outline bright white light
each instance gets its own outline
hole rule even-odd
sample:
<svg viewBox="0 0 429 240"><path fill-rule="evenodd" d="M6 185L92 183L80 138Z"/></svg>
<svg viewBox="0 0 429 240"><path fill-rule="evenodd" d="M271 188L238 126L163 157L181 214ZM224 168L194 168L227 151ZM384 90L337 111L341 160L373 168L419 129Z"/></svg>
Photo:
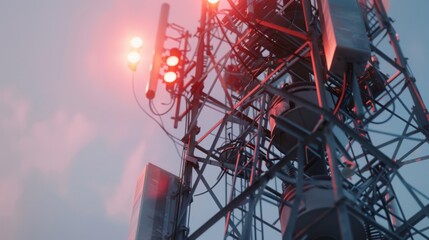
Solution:
<svg viewBox="0 0 429 240"><path fill-rule="evenodd" d="M137 52L134 51L129 53L127 59L128 57L128 62L131 64L136 64L140 61L141 57L141 55Z"/></svg>
<svg viewBox="0 0 429 240"><path fill-rule="evenodd" d="M131 47L136 49L140 48L143 44L143 42L141 38L139 37L133 37L130 41L130 43Z"/></svg>
<svg viewBox="0 0 429 240"><path fill-rule="evenodd" d="M164 75L164 81L168 83L172 83L172 82L176 81L177 77L177 74L175 72L169 71L170 72L166 72Z"/></svg>
<svg viewBox="0 0 429 240"><path fill-rule="evenodd" d="M219 2L219 0L209 0L207 1L211 4L215 4Z"/></svg>
<svg viewBox="0 0 429 240"><path fill-rule="evenodd" d="M179 59L178 57L173 55L174 56L169 56L166 61L166 63L167 65L172 67L177 65L179 63Z"/></svg>

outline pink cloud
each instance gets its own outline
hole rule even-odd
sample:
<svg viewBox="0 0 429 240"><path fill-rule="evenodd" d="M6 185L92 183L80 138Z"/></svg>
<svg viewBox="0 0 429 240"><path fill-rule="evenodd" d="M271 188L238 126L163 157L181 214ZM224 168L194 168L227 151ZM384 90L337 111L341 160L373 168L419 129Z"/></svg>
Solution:
<svg viewBox="0 0 429 240"><path fill-rule="evenodd" d="M94 126L84 114L78 113L71 114L60 110L40 121L34 122L29 115L31 109L30 105L26 99L18 95L15 91L8 89L0 90L0 107L2 111L0 114L0 128L2 135L0 140L4 147L0 153L0 166L3 173L11 173L0 176L0 216L0 220L10 217L13 218L17 209L13 206L19 199L21 195L22 187L23 182L31 171L49 178L60 184L66 175L73 160L80 150L94 138L96 131Z"/></svg>
<svg viewBox="0 0 429 240"><path fill-rule="evenodd" d="M14 215L16 211L17 207L17 203L22 193L22 190L20 182L17 178L16 176L9 176L9 177L1 179L0 180L0 196L2 196L0 199L0 203L1 209L0 214L0 218L12 218Z"/></svg>
<svg viewBox="0 0 429 240"><path fill-rule="evenodd" d="M1 89L0 94L0 130L2 134L0 140L3 146L0 156L0 166L1 170L0 181L0 231L4 239L15 239L19 224L20 209L18 205L23 193L24 182L30 173L36 173L48 178L59 185L58 191L68 191L63 186L63 181L71 164L81 149L94 139L96 133L95 126L83 113L69 113L65 111L59 110L37 122L32 121L31 110L29 102L14 91L9 89Z"/></svg>
<svg viewBox="0 0 429 240"><path fill-rule="evenodd" d="M81 113L69 114L63 111L57 111L48 119L33 124L30 129L29 133L22 139L19 145L19 150L22 154L23 159L22 163L25 170L35 170L46 176L58 177L65 174L77 153L95 137L94 125Z"/></svg>
<svg viewBox="0 0 429 240"><path fill-rule="evenodd" d="M0 140L3 146L0 152L0 166L2 174L0 176L0 230L3 239L16 239L18 228L17 222L19 221L18 215L19 209L18 203L22 195L22 174L19 168L19 164L15 162L20 160L15 158L20 155L14 148L16 143L25 131L29 106L27 101L19 97L10 89L2 89L0 92L0 109L3 109L0 113L0 126L1 136Z"/></svg>
<svg viewBox="0 0 429 240"><path fill-rule="evenodd" d="M4 90L0 92L0 108L3 112L0 116L0 126L4 131L13 130L15 131L20 130L20 131L24 129L26 125L29 106L28 102L15 96L15 94L10 90Z"/></svg>
<svg viewBox="0 0 429 240"><path fill-rule="evenodd" d="M8 89L0 90L0 107L2 111L0 114L0 128L2 132L2 142L5 147L0 153L0 163L3 168L7 167L7 170L17 172L20 176L24 176L30 171L35 171L44 175L57 177L64 174L79 151L94 138L96 132L95 127L85 115L81 113L69 113L62 110L58 110L46 118L37 122L32 121L31 116L29 116L30 109L30 105L26 99L20 96L12 90Z"/></svg>
<svg viewBox="0 0 429 240"><path fill-rule="evenodd" d="M113 219L121 222L128 223L131 214L131 209L133 201L133 196L137 179L142 170L144 166L145 144L144 142L141 142L135 149L131 154L127 160L123 169L121 179L118 183L114 188L113 192L107 198L105 205L105 209L108 216Z"/></svg>
<svg viewBox="0 0 429 240"><path fill-rule="evenodd" d="M30 168L34 168L43 173L55 172L62 175L72 159L80 150L84 146L95 137L95 127L84 114L80 113L69 114L65 111L59 110L47 118L37 122L32 122L29 116L30 104L23 98L10 89L0 90L0 107L2 111L0 114L0 128L2 132L2 139L7 146L0 154L3 164L9 159L15 159L15 162L20 162L26 169Z"/></svg>
<svg viewBox="0 0 429 240"><path fill-rule="evenodd" d="M10 176L1 178L0 181L0 231L2 234L2 238L7 239L15 239L18 229L17 223L19 218L15 215L18 212L19 208L18 204L22 194L22 189L21 182L17 176L10 175Z"/></svg>

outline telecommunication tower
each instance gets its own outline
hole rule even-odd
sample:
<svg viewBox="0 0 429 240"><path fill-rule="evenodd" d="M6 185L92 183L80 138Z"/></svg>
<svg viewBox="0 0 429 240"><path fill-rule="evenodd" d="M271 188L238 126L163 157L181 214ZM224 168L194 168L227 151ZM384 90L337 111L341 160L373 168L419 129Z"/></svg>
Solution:
<svg viewBox="0 0 429 240"><path fill-rule="evenodd" d="M165 85L171 99L171 111L166 115L173 118L173 126L185 132L177 137L183 144L182 168L179 174L179 187L170 196L176 207L172 220L174 226L164 232L161 239L429 239L429 196L409 183L405 169L429 158L429 114L416 85L416 80L410 70L391 21L382 0L228 0L229 7L223 10L216 1L202 1L200 21L197 32L193 35L176 25L168 22L169 5L162 5L152 71L146 94L153 106L157 87L163 75L173 71L174 75ZM176 69L166 63L171 55L175 55L179 64ZM171 28L178 37L171 37ZM169 40L173 47L166 47Z"/></svg>

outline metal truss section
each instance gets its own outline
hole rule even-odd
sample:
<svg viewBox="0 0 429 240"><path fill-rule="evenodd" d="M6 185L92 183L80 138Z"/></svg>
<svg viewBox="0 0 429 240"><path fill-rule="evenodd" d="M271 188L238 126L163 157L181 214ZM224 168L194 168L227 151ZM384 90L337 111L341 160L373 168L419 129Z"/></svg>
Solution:
<svg viewBox="0 0 429 240"><path fill-rule="evenodd" d="M220 10L203 4L202 22L198 33L199 45L196 56L189 64L197 69L196 74L185 83L182 93L189 101L181 117L186 116L185 149L182 177L183 189L179 195L180 205L176 239L429 239L429 198L423 189L416 189L408 179L410 174L407 169L429 159L428 130L428 113L396 38L396 33L380 0L358 1L361 15L365 23L371 54L363 71L359 73L352 64L346 61L344 75L328 71L324 54L322 37L325 33L320 22L320 1L300 0L271 0L237 1L229 0L230 8Z"/></svg>

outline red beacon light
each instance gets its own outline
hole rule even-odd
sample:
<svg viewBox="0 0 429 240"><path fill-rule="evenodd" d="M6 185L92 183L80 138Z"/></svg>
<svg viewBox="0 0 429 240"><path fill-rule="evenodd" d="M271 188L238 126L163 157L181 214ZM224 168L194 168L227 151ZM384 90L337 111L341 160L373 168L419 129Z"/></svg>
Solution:
<svg viewBox="0 0 429 240"><path fill-rule="evenodd" d="M168 68L168 69L164 75L164 81L167 83L172 83L176 81L178 76L177 73L179 65L181 58L181 53L179 49L177 48L173 48L171 49L170 50L169 55L166 59L166 64Z"/></svg>
<svg viewBox="0 0 429 240"><path fill-rule="evenodd" d="M172 67L174 67L178 65L180 60L180 56L181 54L179 49L177 48L174 48L170 49L170 55L167 57L166 62L167 66Z"/></svg>
<svg viewBox="0 0 429 240"><path fill-rule="evenodd" d="M176 81L177 77L177 73L172 71L169 71L165 73L164 76L164 81L167 83L172 83Z"/></svg>

